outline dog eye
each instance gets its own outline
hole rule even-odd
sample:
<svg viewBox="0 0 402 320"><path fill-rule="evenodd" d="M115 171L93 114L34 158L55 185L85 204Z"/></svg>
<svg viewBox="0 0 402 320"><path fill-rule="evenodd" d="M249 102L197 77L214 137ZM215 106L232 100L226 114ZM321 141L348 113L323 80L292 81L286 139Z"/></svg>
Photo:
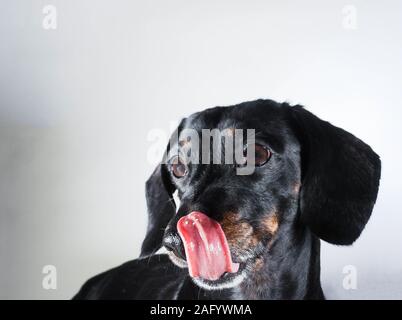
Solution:
<svg viewBox="0 0 402 320"><path fill-rule="evenodd" d="M180 178L184 177L187 173L188 172L188 168L187 166L182 160L179 156L175 156L170 162L170 165L171 171L176 178Z"/></svg>
<svg viewBox="0 0 402 320"><path fill-rule="evenodd" d="M255 164L259 166L264 165L269 159L271 155L271 152L265 147L261 145L256 144L255 147Z"/></svg>
<svg viewBox="0 0 402 320"><path fill-rule="evenodd" d="M268 162L271 156L271 154L270 150L266 147L259 144L254 144L255 154L255 165L257 166L261 166ZM244 156L247 157L247 150L249 146L248 144L244 150Z"/></svg>

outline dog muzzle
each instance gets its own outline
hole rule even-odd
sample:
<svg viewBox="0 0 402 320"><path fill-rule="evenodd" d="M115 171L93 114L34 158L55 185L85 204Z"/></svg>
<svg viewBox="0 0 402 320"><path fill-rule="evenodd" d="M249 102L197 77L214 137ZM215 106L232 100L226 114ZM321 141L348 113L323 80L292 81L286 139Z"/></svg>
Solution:
<svg viewBox="0 0 402 320"><path fill-rule="evenodd" d="M239 269L239 263L233 263L229 247L224 231L219 223L201 212L194 211L180 219L177 224L178 232L183 242L190 276L194 278L200 277L209 280L218 280L225 272L232 273L236 273Z"/></svg>

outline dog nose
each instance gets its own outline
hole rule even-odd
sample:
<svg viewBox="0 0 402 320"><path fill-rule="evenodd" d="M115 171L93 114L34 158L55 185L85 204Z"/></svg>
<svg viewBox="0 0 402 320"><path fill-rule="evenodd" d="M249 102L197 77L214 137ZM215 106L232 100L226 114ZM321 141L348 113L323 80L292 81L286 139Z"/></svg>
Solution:
<svg viewBox="0 0 402 320"><path fill-rule="evenodd" d="M163 246L168 250L173 252L178 257L184 260L186 260L186 258L184 248L182 241L178 235L171 233L164 237L163 242Z"/></svg>

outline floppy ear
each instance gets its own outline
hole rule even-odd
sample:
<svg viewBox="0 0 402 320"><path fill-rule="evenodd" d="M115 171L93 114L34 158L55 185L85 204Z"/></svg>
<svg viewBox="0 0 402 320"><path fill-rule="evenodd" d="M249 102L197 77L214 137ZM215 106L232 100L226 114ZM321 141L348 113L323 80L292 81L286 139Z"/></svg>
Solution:
<svg viewBox="0 0 402 320"><path fill-rule="evenodd" d="M161 246L165 228L172 217L174 216L176 209L175 203L173 199L174 186L170 183L170 179L165 164L159 164L156 168L151 176L146 183L146 196L148 211L148 225L146 235L142 245L140 257L150 255L156 252Z"/></svg>
<svg viewBox="0 0 402 320"><path fill-rule="evenodd" d="M381 163L378 155L366 144L351 134L320 119L300 106L295 106L290 108L290 115L296 135L300 142L301 146L302 174L302 183L300 197L300 203L301 219L317 236L326 241L334 244L347 245L351 244L358 238L365 226L371 214L377 195L381 169Z"/></svg>

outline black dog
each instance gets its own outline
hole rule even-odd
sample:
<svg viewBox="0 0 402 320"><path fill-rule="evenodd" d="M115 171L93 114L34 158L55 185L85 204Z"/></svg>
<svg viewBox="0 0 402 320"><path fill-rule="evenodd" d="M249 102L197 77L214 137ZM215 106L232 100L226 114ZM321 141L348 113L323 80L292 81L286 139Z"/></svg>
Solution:
<svg viewBox="0 0 402 320"><path fill-rule="evenodd" d="M192 115L181 122L178 133L189 127L201 133L202 129L228 129L229 134L237 129L255 129L255 144L243 146L252 149L255 155L255 171L249 175L236 175L239 164L202 164L185 163L180 155L193 141L179 138L176 144L181 153L161 163L146 184L149 223L140 258L129 262L90 279L74 299L324 299L320 281L320 239L339 245L350 245L359 237L371 214L378 192L381 164L378 156L369 146L351 134L318 118L300 106L291 106L285 103L280 104L270 100L258 100L229 107L217 107ZM172 195L177 189L181 204L177 211ZM208 241L219 247L209 255ZM154 254L163 245L169 254Z"/></svg>

